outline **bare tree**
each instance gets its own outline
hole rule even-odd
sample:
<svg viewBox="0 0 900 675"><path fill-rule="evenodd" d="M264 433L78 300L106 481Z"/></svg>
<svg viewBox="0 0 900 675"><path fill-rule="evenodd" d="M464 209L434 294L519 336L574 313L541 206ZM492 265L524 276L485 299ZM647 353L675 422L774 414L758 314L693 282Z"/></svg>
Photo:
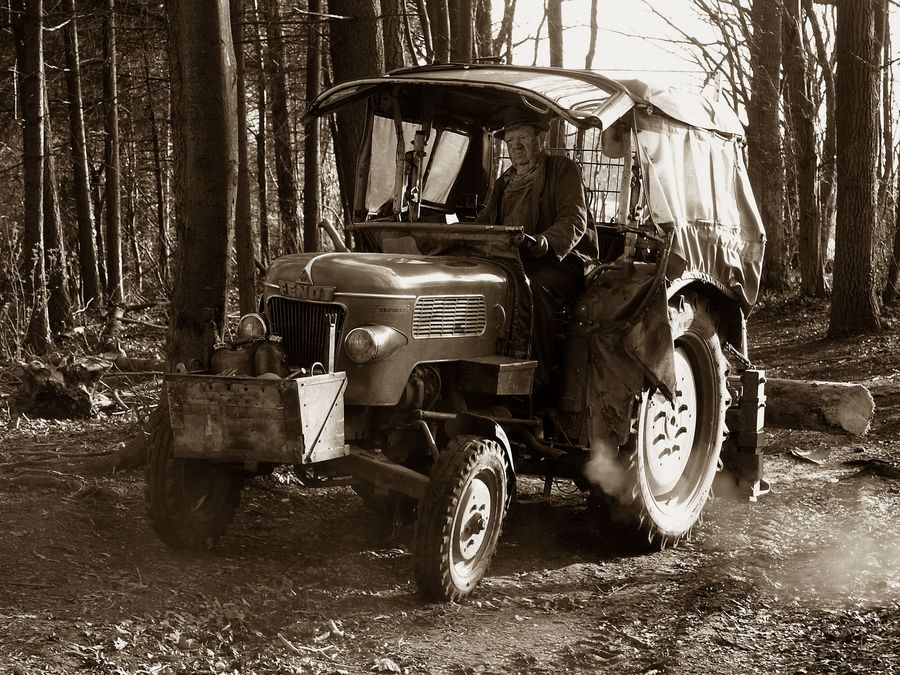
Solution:
<svg viewBox="0 0 900 675"><path fill-rule="evenodd" d="M45 114L43 42L43 0L17 0L16 6L18 17L14 24L21 62L21 106L24 119L23 134L24 184L24 229L21 271L26 295L25 300L31 310L24 344L37 353L45 353L51 344L47 299L47 286L44 259L43 224L44 151L45 147L43 118Z"/></svg>
<svg viewBox="0 0 900 675"><path fill-rule="evenodd" d="M69 112L69 144L71 155L76 220L77 224L79 265L82 301L86 305L100 299L101 291L98 268L96 244L94 238L95 223L90 200L90 189L83 108L79 48L75 0L66 0L65 6L68 20L63 30L66 66L66 82Z"/></svg>
<svg viewBox="0 0 900 675"><path fill-rule="evenodd" d="M801 292L806 295L823 296L826 290L824 278L824 251L821 245L819 214L816 196L817 174L817 159L815 125L816 111L811 98L799 0L785 0L784 25L784 53L785 93L789 134L788 138L796 171L795 187L797 196L799 226L798 251L801 280Z"/></svg>
<svg viewBox="0 0 900 675"><path fill-rule="evenodd" d="M836 40L837 68L836 87L837 177L838 183L834 283L829 330L830 336L874 330L880 328L880 312L876 296L873 257L874 232L877 215L876 162L878 146L878 98L880 54L875 39L875 4L881 0L857 0L838 3Z"/></svg>
<svg viewBox="0 0 900 675"><path fill-rule="evenodd" d="M244 21L243 0L230 0L232 42L234 46L236 91L236 116L238 155L234 235L240 312L244 314L256 311L256 285L250 199L250 184L248 150L247 113L245 82L244 36L243 31Z"/></svg>
<svg viewBox="0 0 900 675"><path fill-rule="evenodd" d="M314 119L307 125L304 150L304 250L308 252L318 251L320 247L319 227L320 213L319 185L320 181L319 163L320 159L320 123L318 119ZM320 25L311 20L307 28L307 65L306 94L308 103L316 96L321 88L322 64ZM309 12L321 12L321 0L309 0Z"/></svg>
<svg viewBox="0 0 900 675"><path fill-rule="evenodd" d="M263 266L267 266L269 258L268 197L267 166L267 135L266 131L267 107L267 85L265 69L266 58L264 53L263 40L258 0L253 0L254 23L256 27L254 44L256 59L258 64L257 93L257 119L256 152L257 187L260 252L260 258Z"/></svg>
<svg viewBox="0 0 900 675"><path fill-rule="evenodd" d="M473 0L450 0L448 5L451 19L450 59L455 62L471 62L474 52L474 28L473 23L475 15Z"/></svg>
<svg viewBox="0 0 900 675"><path fill-rule="evenodd" d="M900 291L898 281L900 281L900 172L898 172L897 185L897 197L895 201L894 224L894 233L892 245L892 250L887 273L887 277L885 287L882 293L882 299L885 305L892 305L896 300Z"/></svg>
<svg viewBox="0 0 900 675"><path fill-rule="evenodd" d="M294 156L288 105L287 80L284 59L284 48L280 13L277 0L267 0L267 31L268 43L266 51L267 61L267 81L271 106L271 114L279 210L282 226L282 242L285 252L294 253L300 250L300 227L298 211L299 204L294 167Z"/></svg>
<svg viewBox="0 0 900 675"><path fill-rule="evenodd" d="M233 67L234 57L227 0L168 0L175 168L175 224L178 240L167 349L167 362L169 369L182 362L189 368L206 367L211 348L224 323L231 222L234 217L238 155L237 140L236 83Z"/></svg>
<svg viewBox="0 0 900 675"><path fill-rule="evenodd" d="M820 225L820 249L825 253L832 235L836 194L836 141L834 72L818 17L813 8L813 0L801 0L804 12L812 33L815 50L815 58L824 82L825 126L821 144L819 173L817 194Z"/></svg>
<svg viewBox="0 0 900 675"><path fill-rule="evenodd" d="M512 31L515 18L516 6L516 0L504 0L504 12L500 27L493 43L493 53L498 55L503 54L506 63L512 63Z"/></svg>
<svg viewBox="0 0 900 675"><path fill-rule="evenodd" d="M154 183L156 200L158 273L159 281L164 287L168 287L169 279L169 212L166 195L166 171L164 165L162 144L160 138L160 127L156 113L156 105L151 95L152 87L149 58L145 44L143 53L145 80L148 92L146 103L151 141L154 170Z"/></svg>
<svg viewBox="0 0 900 675"><path fill-rule="evenodd" d="M382 37L384 46L385 69L389 71L403 67L406 62L402 39L403 31L401 27L401 14L406 12L402 9L403 0L380 0L381 22ZM312 0L317 6L321 6L321 0ZM310 8L311 15L315 11ZM315 25L312 21L311 26ZM319 61L321 66L321 57Z"/></svg>
<svg viewBox="0 0 900 675"><path fill-rule="evenodd" d="M44 264L48 287L48 318L51 332L57 334L67 329L72 323L72 305L69 290L68 267L66 257L66 245L64 236L55 163L52 152L53 142L53 134L47 92L45 86L44 147L43 178L43 224Z"/></svg>
<svg viewBox="0 0 900 675"><path fill-rule="evenodd" d="M350 20L331 20L330 25L330 42L329 49L334 81L339 82L379 75L383 70L383 50L372 0L329 0L330 13L353 18ZM355 182L355 154L362 140L366 117L365 109L358 105L345 108L336 115L337 132L332 134L335 150L339 177L344 195L353 195ZM351 217L352 205L345 204L346 216Z"/></svg>
<svg viewBox="0 0 900 675"><path fill-rule="evenodd" d="M427 0L426 7L430 24L432 41L434 52L434 59L439 62L448 62L451 58L451 26L448 0Z"/></svg>
<svg viewBox="0 0 900 675"><path fill-rule="evenodd" d="M493 51L492 28L491 24L492 18L492 4L491 0L476 0L475 11L475 55L480 59L486 59L492 57L494 53Z"/></svg>
<svg viewBox="0 0 900 675"><path fill-rule="evenodd" d="M585 69L591 69L593 66L593 60L595 56L598 32L598 23L597 18L598 4L598 0L592 0L590 11L590 30L589 47L585 59Z"/></svg>
<svg viewBox="0 0 900 675"><path fill-rule="evenodd" d="M788 270L785 246L784 215L784 176L779 109L781 80L782 40L781 4L779 0L753 0L752 11L753 39L751 44L752 96L747 112L749 122L747 134L748 154L748 172L754 192L759 199L760 209L768 240L763 271L763 283L768 290L785 290L788 285Z"/></svg>
<svg viewBox="0 0 900 675"><path fill-rule="evenodd" d="M563 67L563 36L562 13L562 0L547 0L546 9L546 15L548 26L548 33L550 52L550 65L553 67Z"/></svg>
<svg viewBox="0 0 900 675"><path fill-rule="evenodd" d="M121 237L120 145L119 136L117 70L116 30L114 0L105 0L103 53L104 57L104 69L103 88L105 108L105 172L106 182L105 199L106 219L105 236L106 272L107 276L106 297L109 310L105 339L112 342L118 335L124 298Z"/></svg>
<svg viewBox="0 0 900 675"><path fill-rule="evenodd" d="M426 62L430 63L434 61L435 55L431 29L431 24L425 2L425 0L415 0L416 11L421 29L421 33L425 54L425 58Z"/></svg>

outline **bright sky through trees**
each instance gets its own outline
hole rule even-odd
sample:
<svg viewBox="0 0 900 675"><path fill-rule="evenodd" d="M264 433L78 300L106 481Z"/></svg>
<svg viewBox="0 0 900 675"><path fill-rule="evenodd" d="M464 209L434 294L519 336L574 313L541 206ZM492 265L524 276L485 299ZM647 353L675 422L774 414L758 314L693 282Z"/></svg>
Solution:
<svg viewBox="0 0 900 675"><path fill-rule="evenodd" d="M617 77L645 77L649 79L676 79L684 84L698 86L702 81L697 65L678 55L684 51L678 35L641 0L598 0L598 34L594 68ZM588 47L591 0L564 0L562 5L564 32L564 58L566 67L583 68ZM715 39L711 29L700 21L691 7L691 0L658 0L654 4L670 18L676 25L691 29L699 39ZM543 16L544 3L538 0L520 1L517 6L514 40L519 42L535 34ZM534 60L534 40L528 40L516 48L515 57L516 63L529 64ZM546 24L542 29L542 38L537 57L538 64L549 64ZM502 3L493 3L500 13L495 19L502 19Z"/></svg>
<svg viewBox="0 0 900 675"><path fill-rule="evenodd" d="M651 7L663 14L676 26L687 31L702 42L715 42L718 38L715 30L699 18L691 0L598 0L599 29L593 67L605 74L621 78L635 77L685 86L700 87L706 74L685 54L686 47L680 34L652 11ZM566 67L583 68L585 56L588 50L591 0L563 0L562 7L564 31L564 63ZM530 65L535 59L534 38L544 13L544 2L540 0L520 0L517 4L514 42L521 43L515 50L515 63ZM549 65L549 47L545 24L540 31L542 37L537 54L537 65ZM892 4L891 21L894 35L900 35L900 9ZM495 22L502 20L503 2L494 2ZM900 46L900 40L894 39L896 52ZM749 6L751 0L742 0Z"/></svg>

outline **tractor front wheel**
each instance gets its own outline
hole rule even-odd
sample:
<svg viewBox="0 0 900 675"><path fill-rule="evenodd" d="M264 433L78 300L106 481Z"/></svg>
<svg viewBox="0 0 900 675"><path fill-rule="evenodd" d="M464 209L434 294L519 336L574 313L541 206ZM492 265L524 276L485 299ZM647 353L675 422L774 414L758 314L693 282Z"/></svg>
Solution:
<svg viewBox="0 0 900 675"><path fill-rule="evenodd" d="M503 451L497 440L476 436L459 436L451 442L435 463L426 495L420 503L416 532L415 569L417 581L426 598L437 601L458 601L471 593L486 573L496 549L506 508L507 484Z"/></svg>

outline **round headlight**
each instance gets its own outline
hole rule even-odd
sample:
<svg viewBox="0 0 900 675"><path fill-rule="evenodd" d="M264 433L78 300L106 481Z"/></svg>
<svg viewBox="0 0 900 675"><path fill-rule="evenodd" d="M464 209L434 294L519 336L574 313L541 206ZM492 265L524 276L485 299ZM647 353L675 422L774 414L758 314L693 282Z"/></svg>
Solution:
<svg viewBox="0 0 900 675"><path fill-rule="evenodd" d="M254 313L250 313L241 317L237 329L237 342L250 342L264 338L267 332L265 321L261 315Z"/></svg>
<svg viewBox="0 0 900 675"><path fill-rule="evenodd" d="M374 333L366 327L359 327L350 331L345 340L345 350L350 359L356 363L361 364L371 360L377 355L377 344Z"/></svg>

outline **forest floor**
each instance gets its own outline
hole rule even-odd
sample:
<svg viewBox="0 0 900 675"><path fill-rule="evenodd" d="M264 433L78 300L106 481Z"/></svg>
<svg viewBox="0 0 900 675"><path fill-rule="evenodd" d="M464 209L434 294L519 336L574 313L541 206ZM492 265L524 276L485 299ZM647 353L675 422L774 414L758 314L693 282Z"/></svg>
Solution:
<svg viewBox="0 0 900 675"><path fill-rule="evenodd" d="M680 547L638 556L623 551L586 507L583 495L555 490L549 502L522 501L511 509L493 566L476 594L462 604L428 604L420 598L411 579L411 525L394 525L367 511L349 487L303 490L285 473L249 482L234 524L210 554L174 552L157 540L145 515L141 471L92 480L59 476L43 485L10 480L23 458L114 450L135 431L136 413L120 411L88 422L52 422L0 416L0 672L25 673L296 673L488 673L492 672L553 673L900 673L900 315L879 335L826 341L827 305L784 301L762 306L751 319L752 356L770 375L861 382L870 386L878 408L871 433L861 438L796 431L767 431L766 472L772 492L753 504L719 498L708 504L703 525ZM6 401L16 383L0 370L0 392ZM541 484L524 481L524 497L539 495Z"/></svg>

